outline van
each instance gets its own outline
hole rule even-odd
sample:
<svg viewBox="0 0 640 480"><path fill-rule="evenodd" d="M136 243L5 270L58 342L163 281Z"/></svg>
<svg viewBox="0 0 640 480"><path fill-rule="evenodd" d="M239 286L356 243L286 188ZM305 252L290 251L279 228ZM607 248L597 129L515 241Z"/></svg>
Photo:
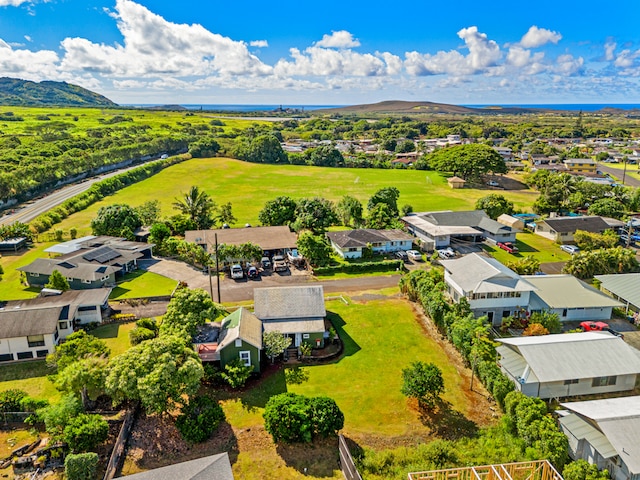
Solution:
<svg viewBox="0 0 640 480"><path fill-rule="evenodd" d="M235 264L231 266L230 271L230 275L232 279L240 279L244 278L244 272L240 264Z"/></svg>

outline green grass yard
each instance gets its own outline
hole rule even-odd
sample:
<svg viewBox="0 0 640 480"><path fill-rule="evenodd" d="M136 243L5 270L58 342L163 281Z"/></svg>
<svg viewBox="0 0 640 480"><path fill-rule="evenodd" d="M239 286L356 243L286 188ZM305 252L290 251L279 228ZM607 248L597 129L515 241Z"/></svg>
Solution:
<svg viewBox="0 0 640 480"><path fill-rule="evenodd" d="M497 247L493 247L483 244L483 248L499 261L504 264L515 261L526 256L531 256L543 263L567 261L572 257L567 253L560 249L559 245L541 236L531 232L525 231L517 235L516 245L520 251L515 254L511 254Z"/></svg>
<svg viewBox="0 0 640 480"><path fill-rule="evenodd" d="M105 341L105 342L110 350L110 357L114 357L128 350L131 346L129 339L129 332L135 328L135 322L128 323L114 323L100 326L90 332L90 334Z"/></svg>
<svg viewBox="0 0 640 480"><path fill-rule="evenodd" d="M174 280L159 274L142 270L137 270L126 275L124 281L118 283L110 295L110 299L117 299L138 298L170 295L177 286L177 282Z"/></svg>
<svg viewBox="0 0 640 480"><path fill-rule="evenodd" d="M44 399L51 401L55 401L59 399L60 393L54 386L52 382L48 380L47 375L54 373L54 369L48 368L44 360L32 360L0 365L0 391L12 389L18 389L23 390L31 396L35 398Z"/></svg>

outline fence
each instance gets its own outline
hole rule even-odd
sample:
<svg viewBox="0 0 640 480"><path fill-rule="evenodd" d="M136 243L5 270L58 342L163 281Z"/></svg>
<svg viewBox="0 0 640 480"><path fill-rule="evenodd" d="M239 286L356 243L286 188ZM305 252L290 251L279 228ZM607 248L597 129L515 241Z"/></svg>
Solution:
<svg viewBox="0 0 640 480"><path fill-rule="evenodd" d="M363 480L357 469L345 439L344 435L339 435L339 447L340 467L344 476L345 476L346 480Z"/></svg>
<svg viewBox="0 0 640 480"><path fill-rule="evenodd" d="M131 431L135 417L137 407L128 410L125 416L123 423L116 441L104 475L103 480L112 480L114 477L123 459L125 448L125 446Z"/></svg>

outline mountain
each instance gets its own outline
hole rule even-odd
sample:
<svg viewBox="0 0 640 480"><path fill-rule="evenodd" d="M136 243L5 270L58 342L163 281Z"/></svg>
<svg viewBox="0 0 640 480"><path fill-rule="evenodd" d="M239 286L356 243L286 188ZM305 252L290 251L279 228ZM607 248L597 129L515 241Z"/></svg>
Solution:
<svg viewBox="0 0 640 480"><path fill-rule="evenodd" d="M423 101L411 102L413 101L384 101L379 103L371 104L358 105L329 109L322 109L321 113L332 113L348 115L351 114L476 114L486 114L490 115L501 114L516 114L540 112L542 109L511 107L495 107L475 108L446 104Z"/></svg>
<svg viewBox="0 0 640 480"><path fill-rule="evenodd" d="M114 107L118 105L105 97L82 87L64 82L44 81L39 83L15 78L1 77L0 82L0 105L9 106L59 106Z"/></svg>

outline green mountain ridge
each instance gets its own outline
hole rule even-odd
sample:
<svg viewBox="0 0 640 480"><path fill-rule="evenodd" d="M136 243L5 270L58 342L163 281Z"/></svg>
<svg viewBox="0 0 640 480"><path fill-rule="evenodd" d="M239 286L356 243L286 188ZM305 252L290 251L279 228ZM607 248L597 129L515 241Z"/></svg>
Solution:
<svg viewBox="0 0 640 480"><path fill-rule="evenodd" d="M58 106L115 107L118 105L104 96L91 91L77 85L64 82L48 81L37 82L7 77L1 77L0 82L0 106L28 106L32 107L49 106Z"/></svg>

